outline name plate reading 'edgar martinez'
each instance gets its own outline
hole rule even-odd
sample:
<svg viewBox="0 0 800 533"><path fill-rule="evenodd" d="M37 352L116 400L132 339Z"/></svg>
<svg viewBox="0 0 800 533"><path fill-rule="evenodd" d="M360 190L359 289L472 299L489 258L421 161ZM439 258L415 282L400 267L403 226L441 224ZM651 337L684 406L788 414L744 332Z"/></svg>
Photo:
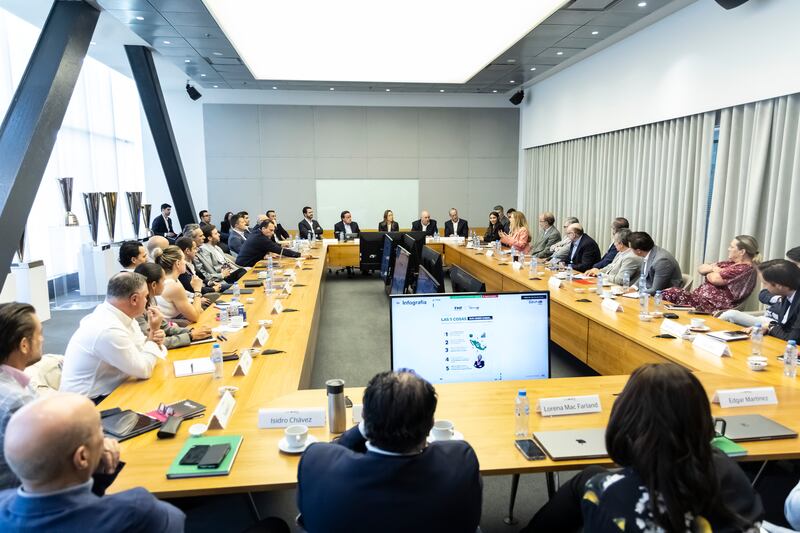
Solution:
<svg viewBox="0 0 800 533"><path fill-rule="evenodd" d="M536 410L543 416L557 416L590 413L601 412L601 407L599 395L588 395L584 396L545 398L539 399Z"/></svg>
<svg viewBox="0 0 800 533"><path fill-rule="evenodd" d="M258 427L262 429L267 428L284 428L296 424L302 424L311 427L321 427L325 426L326 420L326 409L322 408L312 409L280 409L260 408L258 416Z"/></svg>
<svg viewBox="0 0 800 533"><path fill-rule="evenodd" d="M721 389L716 391L712 400L715 403L719 403L721 408L750 406L757 405L773 405L778 403L778 401L774 387L755 387L757 388L739 389Z"/></svg>

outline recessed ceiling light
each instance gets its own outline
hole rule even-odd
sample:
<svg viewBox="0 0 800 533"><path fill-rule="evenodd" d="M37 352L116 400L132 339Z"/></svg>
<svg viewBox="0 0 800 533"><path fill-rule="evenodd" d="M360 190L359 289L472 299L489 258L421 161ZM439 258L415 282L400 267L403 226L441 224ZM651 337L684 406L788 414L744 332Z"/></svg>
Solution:
<svg viewBox="0 0 800 533"><path fill-rule="evenodd" d="M496 90L491 91L494 93L495 93L499 92Z"/></svg>
<svg viewBox="0 0 800 533"><path fill-rule="evenodd" d="M222 52L217 51L213 52L213 55L217 56L221 56L224 54L220 53Z"/></svg>
<svg viewBox="0 0 800 533"><path fill-rule="evenodd" d="M391 89L388 88L384 90L387 92L391 92Z"/></svg>
<svg viewBox="0 0 800 533"><path fill-rule="evenodd" d="M508 61L506 62L511 63L515 63L516 61L516 59L510 58L506 60Z"/></svg>
<svg viewBox="0 0 800 533"><path fill-rule="evenodd" d="M647 6L647 2L642 1L637 4L639 8L640 7L645 7Z"/></svg>
<svg viewBox="0 0 800 533"><path fill-rule="evenodd" d="M206 77L206 74L202 74L199 76L203 77Z"/></svg>
<svg viewBox="0 0 800 533"><path fill-rule="evenodd" d="M172 41L164 40L161 42L166 45L170 45Z"/></svg>
<svg viewBox="0 0 800 533"><path fill-rule="evenodd" d="M277 87L275 86L272 87L273 90L277 90Z"/></svg>
<svg viewBox="0 0 800 533"><path fill-rule="evenodd" d="M556 55L560 56L563 55L564 52L563 51L559 51L555 53L557 54Z"/></svg>
<svg viewBox="0 0 800 533"><path fill-rule="evenodd" d="M596 31L592 31L591 34L594 35L598 35L599 33L599 31L595 30Z"/></svg>
<svg viewBox="0 0 800 533"><path fill-rule="evenodd" d="M142 16L136 16L135 19L139 21L143 21L144 19L144 17Z"/></svg>
<svg viewBox="0 0 800 533"><path fill-rule="evenodd" d="M333 91L336 89L332 87L328 89L331 91Z"/></svg>
<svg viewBox="0 0 800 533"><path fill-rule="evenodd" d="M440 93L444 93L445 91L444 89L440 89L439 91Z"/></svg>
<svg viewBox="0 0 800 533"><path fill-rule="evenodd" d="M511 84L515 83L515 80L510 80L509 84L510 83L513 83Z"/></svg>
<svg viewBox="0 0 800 533"><path fill-rule="evenodd" d="M218 85L214 85L211 87L215 88L218 88Z"/></svg>
<svg viewBox="0 0 800 533"><path fill-rule="evenodd" d="M189 59L185 59L185 61L183 62L187 63L191 63L191 60Z"/></svg>
<svg viewBox="0 0 800 533"><path fill-rule="evenodd" d="M363 2L331 2L327 0L310 0L306 2L265 2L258 0L204 0L204 4L256 79L267 80L329 80L334 82L413 83L445 84L465 83L563 5L565 0L541 0L514 5L514 17L509 17L507 9L492 2L474 2L407 0L400 11L389 2L372 2L366 11ZM407 27L414 27L414 40L407 39ZM446 63L439 59L446 55ZM480 30L480 39L474 38Z"/></svg>
<svg viewBox="0 0 800 533"><path fill-rule="evenodd" d="M536 71L537 68L536 67L532 67L531 66L530 71Z"/></svg>

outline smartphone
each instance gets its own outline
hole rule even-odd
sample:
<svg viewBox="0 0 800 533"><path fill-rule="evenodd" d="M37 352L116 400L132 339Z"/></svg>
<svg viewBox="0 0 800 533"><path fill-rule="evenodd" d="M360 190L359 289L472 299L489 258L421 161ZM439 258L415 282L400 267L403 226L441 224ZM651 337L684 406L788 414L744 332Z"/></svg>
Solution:
<svg viewBox="0 0 800 533"><path fill-rule="evenodd" d="M527 460L542 460L546 458L545 454L537 444L531 439L524 439L520 440L515 440L515 445L517 448Z"/></svg>
<svg viewBox="0 0 800 533"><path fill-rule="evenodd" d="M663 316L664 318L673 319L678 319L680 318L678 314L670 312L668 313L664 313Z"/></svg>
<svg viewBox="0 0 800 533"><path fill-rule="evenodd" d="M218 468L229 452L232 447L228 444L211 445L197 465L198 468L209 469Z"/></svg>
<svg viewBox="0 0 800 533"><path fill-rule="evenodd" d="M195 445L190 448L185 455L181 458L180 463L182 465L197 465L204 456L208 450L210 446L208 445Z"/></svg>

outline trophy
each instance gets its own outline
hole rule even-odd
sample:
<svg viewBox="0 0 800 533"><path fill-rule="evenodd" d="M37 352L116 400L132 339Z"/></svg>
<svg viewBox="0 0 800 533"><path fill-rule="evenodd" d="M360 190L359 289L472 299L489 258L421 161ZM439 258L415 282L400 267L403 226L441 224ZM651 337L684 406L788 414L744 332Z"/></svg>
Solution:
<svg viewBox="0 0 800 533"><path fill-rule="evenodd" d="M145 223L146 235L149 236L152 234L149 228L151 212L152 204L141 204L142 219Z"/></svg>
<svg viewBox="0 0 800 533"><path fill-rule="evenodd" d="M99 214L100 201L101 193L92 192L94 193L83 193L85 207L94 246L97 246Z"/></svg>
<svg viewBox="0 0 800 533"><path fill-rule="evenodd" d="M57 179L62 196L64 207L66 212L65 217L65 226L78 226L78 221L76 215L71 212L73 185L73 177L65 177Z"/></svg>
<svg viewBox="0 0 800 533"><path fill-rule="evenodd" d="M140 214L142 207L141 200L142 196L142 192L126 192L130 215L135 235L138 240L140 225Z"/></svg>
<svg viewBox="0 0 800 533"><path fill-rule="evenodd" d="M103 204L103 211L110 241L109 242L113 243L114 239L116 215L117 203L117 192L107 192L102 194Z"/></svg>

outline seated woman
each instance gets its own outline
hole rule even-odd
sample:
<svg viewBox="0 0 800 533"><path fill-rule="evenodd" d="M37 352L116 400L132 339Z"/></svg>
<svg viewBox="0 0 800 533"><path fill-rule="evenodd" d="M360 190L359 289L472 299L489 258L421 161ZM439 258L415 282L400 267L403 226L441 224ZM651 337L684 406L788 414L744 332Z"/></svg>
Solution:
<svg viewBox="0 0 800 533"><path fill-rule="evenodd" d="M211 329L207 326L197 326L190 328L176 326L167 321L162 319L160 328L165 334L163 345L168 349L175 348L189 345L192 341L205 339L211 337ZM145 277L148 290L148 299L147 308L156 306L156 298L163 293L166 276L162 267L154 263L145 263L138 265L135 272ZM146 336L149 331L149 324L146 312L137 318L140 328Z"/></svg>
<svg viewBox="0 0 800 533"><path fill-rule="evenodd" d="M614 239L614 243L617 253L610 264L600 269L593 268L585 272L586 275L595 276L602 273L607 280L616 285L624 285L625 275L626 273L628 283L638 278L643 259L635 255L629 245L629 237L632 232L626 228L622 228L615 233Z"/></svg>
<svg viewBox="0 0 800 533"><path fill-rule="evenodd" d="M501 239L499 234L503 228L502 224L500 222L500 218L498 213L494 211L489 213L489 223L484 236L484 243L491 243Z"/></svg>
<svg viewBox="0 0 800 533"><path fill-rule="evenodd" d="M693 306L697 311L708 313L730 309L735 307L749 296L756 284L757 274L753 264L759 254L757 241L754 237L747 235L739 235L732 240L728 248L728 260L712 264L702 264L698 269L698 273L705 276L705 282L691 293L679 288L667 288L663 293L664 300L679 305Z"/></svg>
<svg viewBox="0 0 800 533"><path fill-rule="evenodd" d="M523 531L575 531L583 525L585 531L652 531L689 532L734 531L756 532L764 511L760 498L737 463L710 444L715 433L707 394L698 379L684 367L671 364L646 364L635 370L612 407L605 437L607 451L611 459L623 469L616 471L607 471L599 467L589 467L570 480L541 508Z"/></svg>
<svg viewBox="0 0 800 533"><path fill-rule="evenodd" d="M162 267L166 273L166 277L162 294L156 296L156 301L161 312L168 319L185 319L191 323L196 322L199 318L202 311L202 280L196 276L192 277L191 286L195 290L191 298L178 279L186 270L185 258L183 252L176 246L172 245L162 250L156 250L154 254L155 263Z"/></svg>
<svg viewBox="0 0 800 533"><path fill-rule="evenodd" d="M497 233L500 237L501 243L524 253L529 253L531 246L531 238L526 218L524 214L520 211L516 210L509 214L510 222L510 235L501 230Z"/></svg>
<svg viewBox="0 0 800 533"><path fill-rule="evenodd" d="M378 231L392 231L394 232L399 231L399 227L398 223L394 221L393 211L386 209L383 216L383 221L378 224Z"/></svg>

